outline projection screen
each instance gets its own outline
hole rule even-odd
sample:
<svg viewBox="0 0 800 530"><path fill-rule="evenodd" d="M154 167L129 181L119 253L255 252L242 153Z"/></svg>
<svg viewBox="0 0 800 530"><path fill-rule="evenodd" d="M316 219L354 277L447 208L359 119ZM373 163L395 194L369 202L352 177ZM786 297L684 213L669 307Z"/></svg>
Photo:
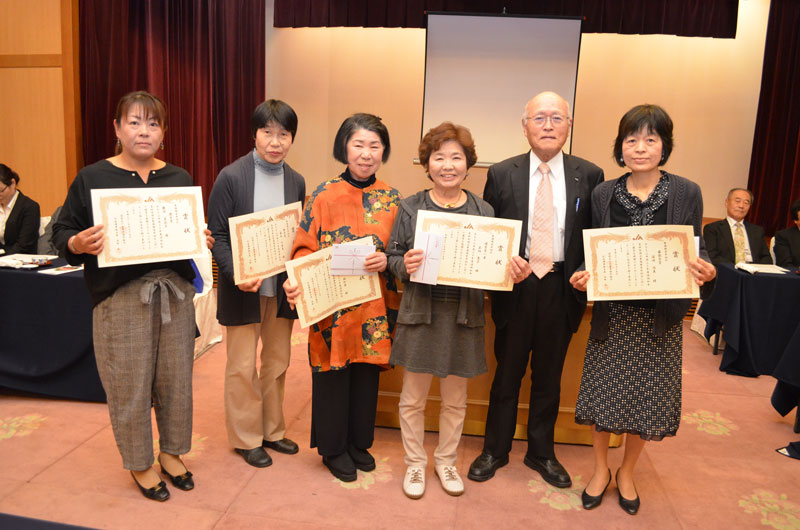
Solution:
<svg viewBox="0 0 800 530"><path fill-rule="evenodd" d="M445 120L469 127L475 140L480 166L489 165L528 150L529 146L522 132L521 120L525 103L538 92L549 90L557 92L569 102L571 112L574 104L582 21L578 18L552 18L428 13L422 134ZM569 153L569 142L564 148Z"/></svg>

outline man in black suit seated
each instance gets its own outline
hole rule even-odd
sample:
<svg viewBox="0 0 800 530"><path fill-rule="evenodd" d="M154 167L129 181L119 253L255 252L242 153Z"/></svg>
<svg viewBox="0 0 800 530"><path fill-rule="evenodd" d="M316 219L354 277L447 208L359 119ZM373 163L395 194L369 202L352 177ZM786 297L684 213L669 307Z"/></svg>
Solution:
<svg viewBox="0 0 800 530"><path fill-rule="evenodd" d="M796 226L785 229L776 233L775 238L775 244L774 248L776 264L783 267L800 267L800 200L795 200L790 207L790 215L792 220Z"/></svg>
<svg viewBox="0 0 800 530"><path fill-rule="evenodd" d="M522 236L518 253L511 265L511 272L516 282L512 292L492 292L492 316L496 326L494 350L497 366L491 389L483 451L470 466L468 478L482 482L494 476L496 469L507 464L517 421L517 411L521 381L530 362L532 376L527 426L527 450L523 463L541 474L548 483L563 488L571 486L570 476L556 458L554 451L554 430L559 408L561 374L568 345L581 320L586 304L585 295L572 288L568 280L584 261L582 230L591 227L591 194L594 187L603 180L603 171L595 165L580 158L562 153L572 123L567 102L554 92L543 92L527 103L522 119L523 131L531 147L530 151L495 164L489 169L483 197L494 208L496 217L522 220Z"/></svg>
<svg viewBox="0 0 800 530"><path fill-rule="evenodd" d="M710 223L704 227L703 234L707 250L712 262L715 266L724 263L734 264L739 262L771 264L772 260L766 244L764 230L759 226L744 221L753 201L753 195L749 190L741 188L735 188L730 190L725 201L727 213L726 219Z"/></svg>

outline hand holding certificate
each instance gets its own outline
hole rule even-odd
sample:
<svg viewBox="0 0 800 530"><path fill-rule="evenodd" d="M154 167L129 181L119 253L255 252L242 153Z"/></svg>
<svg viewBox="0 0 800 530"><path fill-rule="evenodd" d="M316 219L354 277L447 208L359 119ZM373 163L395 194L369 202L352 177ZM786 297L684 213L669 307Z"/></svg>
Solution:
<svg viewBox="0 0 800 530"><path fill-rule="evenodd" d="M333 255L333 248L329 247L297 259L286 262L286 269L290 283L299 286L300 292L296 302L296 306L301 326L306 327L320 321L338 310L382 297L378 274L372 273L356 276L335 276L331 274L331 263ZM374 243L371 236L350 242L355 245L369 245Z"/></svg>
<svg viewBox="0 0 800 530"><path fill-rule="evenodd" d="M105 241L102 252L98 256L98 268L106 267L187 259L204 256L207 251L201 187L164 187L160 188L91 189L92 205L95 225L104 225Z"/></svg>
<svg viewBox="0 0 800 530"><path fill-rule="evenodd" d="M699 298L699 290L689 266L696 258L693 228L687 225L651 225L583 230L586 267L590 274L587 285L587 300L613 300L691 298Z"/></svg>
<svg viewBox="0 0 800 530"><path fill-rule="evenodd" d="M513 289L513 282L509 270L509 264L519 245L522 221L516 220L418 210L415 241L424 241L426 233L443 234L443 239L436 280L436 284L482 289L509 291ZM426 259L422 268L434 266L433 260Z"/></svg>
<svg viewBox="0 0 800 530"><path fill-rule="evenodd" d="M229 230L234 269L234 283L237 285L254 280L270 277L285 270L285 262L290 259L291 248L302 211L302 206L299 201L284 206L229 218Z"/></svg>

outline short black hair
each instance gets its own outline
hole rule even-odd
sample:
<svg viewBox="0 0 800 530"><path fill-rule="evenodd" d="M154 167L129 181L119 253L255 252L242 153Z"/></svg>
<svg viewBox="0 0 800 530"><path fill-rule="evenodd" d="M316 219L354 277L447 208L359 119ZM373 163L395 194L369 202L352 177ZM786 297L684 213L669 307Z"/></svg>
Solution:
<svg viewBox="0 0 800 530"><path fill-rule="evenodd" d="M258 130L265 127L269 122L273 122L281 126L291 133L293 142L296 136L298 121L297 115L291 106L281 100L274 99L270 99L263 102L256 107L253 113L251 124L252 135L255 139Z"/></svg>
<svg viewBox="0 0 800 530"><path fill-rule="evenodd" d="M790 210L791 220L794 221L798 220L798 213L800 213L800 199L799 199L795 201L790 205Z"/></svg>
<svg viewBox="0 0 800 530"><path fill-rule="evenodd" d="M344 120L337 132L334 140L333 155L336 160L344 164L348 164L347 157L347 143L356 131L363 129L373 132L377 134L384 148L382 159L383 164L388 160L390 153L390 142L388 130L380 117L366 113L357 113Z"/></svg>
<svg viewBox="0 0 800 530"><path fill-rule="evenodd" d="M19 182L19 175L9 167L7 165L0 163L0 182L6 186L10 186L13 180L17 185Z"/></svg>
<svg viewBox="0 0 800 530"><path fill-rule="evenodd" d="M622 144L625 138L638 132L643 129L650 133L658 134L662 142L662 156L659 166L665 164L670 156L674 146L673 131L673 121L661 106L649 104L642 104L634 107L627 112L620 121L617 136L614 143L613 154L616 163L621 167L625 165L622 155Z"/></svg>

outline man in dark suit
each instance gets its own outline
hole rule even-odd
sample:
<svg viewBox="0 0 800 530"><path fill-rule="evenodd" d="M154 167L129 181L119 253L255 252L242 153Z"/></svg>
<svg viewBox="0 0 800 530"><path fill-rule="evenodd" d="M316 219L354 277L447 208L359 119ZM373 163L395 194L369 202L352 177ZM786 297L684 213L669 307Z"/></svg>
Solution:
<svg viewBox="0 0 800 530"><path fill-rule="evenodd" d="M759 226L744 221L753 201L753 195L748 189L735 188L730 190L725 201L727 213L726 219L710 223L702 230L707 250L713 264L729 263L733 264L743 261L750 263L772 264L772 259L766 244L764 230Z"/></svg>
<svg viewBox="0 0 800 530"><path fill-rule="evenodd" d="M785 229L776 233L774 249L776 264L783 267L800 267L800 199L792 203L790 207L790 215L792 220L796 226Z"/></svg>
<svg viewBox="0 0 800 530"><path fill-rule="evenodd" d="M492 315L496 326L495 349L497 367L491 390L483 452L471 465L468 475L471 480L484 481L494 476L496 469L507 464L516 426L517 410L521 382L530 361L532 376L527 430L528 446L524 463L540 473L547 482L558 487L571 486L570 476L556 458L554 451L554 429L559 407L561 373L569 341L578 327L586 305L585 296L572 288L568 279L584 261L582 231L591 225L591 194L594 187L603 180L603 170L588 161L561 153L572 123L567 102L554 92L542 92L527 103L522 121L523 131L531 147L531 151L493 165L489 170L483 198L493 206L498 217L523 220L519 257L510 265L515 281L524 278L509 292L492 292Z"/></svg>
<svg viewBox="0 0 800 530"><path fill-rule="evenodd" d="M40 209L38 203L23 194L17 187L20 179L18 174L5 164L0 164L0 249L7 255L18 253L29 254L35 254L37 249L38 235L40 224Z"/></svg>

